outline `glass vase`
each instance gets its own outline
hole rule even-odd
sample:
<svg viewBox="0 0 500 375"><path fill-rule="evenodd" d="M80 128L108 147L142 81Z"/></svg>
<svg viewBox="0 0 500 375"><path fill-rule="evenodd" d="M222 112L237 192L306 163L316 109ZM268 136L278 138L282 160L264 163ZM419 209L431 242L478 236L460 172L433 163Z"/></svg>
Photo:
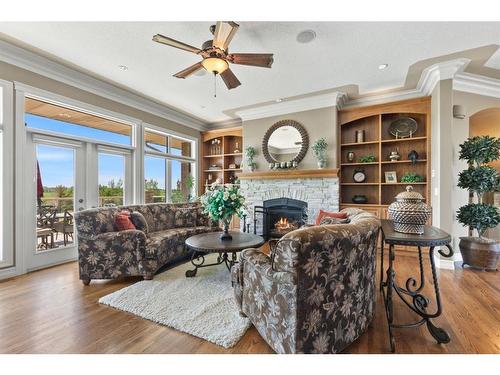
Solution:
<svg viewBox="0 0 500 375"><path fill-rule="evenodd" d="M230 233L229 234L229 229L232 217L225 219L222 220L223 224L223 231L220 237L221 240L226 241L232 240L232 237Z"/></svg>

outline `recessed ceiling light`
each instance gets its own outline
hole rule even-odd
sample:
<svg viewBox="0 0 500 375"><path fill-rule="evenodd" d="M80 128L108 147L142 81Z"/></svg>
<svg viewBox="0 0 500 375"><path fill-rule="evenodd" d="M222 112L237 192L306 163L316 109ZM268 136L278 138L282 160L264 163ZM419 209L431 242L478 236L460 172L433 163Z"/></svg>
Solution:
<svg viewBox="0 0 500 375"><path fill-rule="evenodd" d="M305 30L303 31L302 31L297 35L296 39L299 43L306 44L304 43L309 43L315 39L316 37L316 35L315 31L311 30Z"/></svg>
<svg viewBox="0 0 500 375"><path fill-rule="evenodd" d="M123 71L127 71L128 69L128 67L124 65L119 65L118 68Z"/></svg>
<svg viewBox="0 0 500 375"><path fill-rule="evenodd" d="M279 98L274 101L277 103L279 103L283 101L283 99L281 98Z"/></svg>
<svg viewBox="0 0 500 375"><path fill-rule="evenodd" d="M387 64L380 64L378 67L379 70L383 70L387 68L389 65Z"/></svg>

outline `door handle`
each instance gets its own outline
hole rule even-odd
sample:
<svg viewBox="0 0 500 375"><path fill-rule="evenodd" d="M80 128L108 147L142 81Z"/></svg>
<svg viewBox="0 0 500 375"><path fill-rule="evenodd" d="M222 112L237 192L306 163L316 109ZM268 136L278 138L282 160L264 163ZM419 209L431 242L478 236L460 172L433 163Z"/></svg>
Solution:
<svg viewBox="0 0 500 375"><path fill-rule="evenodd" d="M78 201L79 203L83 203L84 201L84 200L80 198Z"/></svg>

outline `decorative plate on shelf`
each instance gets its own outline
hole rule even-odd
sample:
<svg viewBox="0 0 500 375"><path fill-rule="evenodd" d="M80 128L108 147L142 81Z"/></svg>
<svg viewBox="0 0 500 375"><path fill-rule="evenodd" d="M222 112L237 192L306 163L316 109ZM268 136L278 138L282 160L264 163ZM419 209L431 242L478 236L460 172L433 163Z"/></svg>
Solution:
<svg viewBox="0 0 500 375"><path fill-rule="evenodd" d="M402 138L409 137L417 131L418 125L417 121L410 117L401 117L391 123L389 127L389 133L397 138Z"/></svg>

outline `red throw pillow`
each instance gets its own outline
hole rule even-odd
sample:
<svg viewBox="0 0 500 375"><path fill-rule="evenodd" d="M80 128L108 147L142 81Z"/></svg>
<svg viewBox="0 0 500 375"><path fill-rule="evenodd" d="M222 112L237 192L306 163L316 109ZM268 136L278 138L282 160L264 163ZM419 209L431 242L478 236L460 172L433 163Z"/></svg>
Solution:
<svg viewBox="0 0 500 375"><path fill-rule="evenodd" d="M348 215L344 212L329 212L322 210L320 210L315 223L316 225L320 225L323 218L328 217L330 217L340 219L346 219Z"/></svg>
<svg viewBox="0 0 500 375"><path fill-rule="evenodd" d="M136 229L130 218L130 213L127 211L123 211L116 214L115 213L114 221L116 229L119 231L127 230L132 229Z"/></svg>

